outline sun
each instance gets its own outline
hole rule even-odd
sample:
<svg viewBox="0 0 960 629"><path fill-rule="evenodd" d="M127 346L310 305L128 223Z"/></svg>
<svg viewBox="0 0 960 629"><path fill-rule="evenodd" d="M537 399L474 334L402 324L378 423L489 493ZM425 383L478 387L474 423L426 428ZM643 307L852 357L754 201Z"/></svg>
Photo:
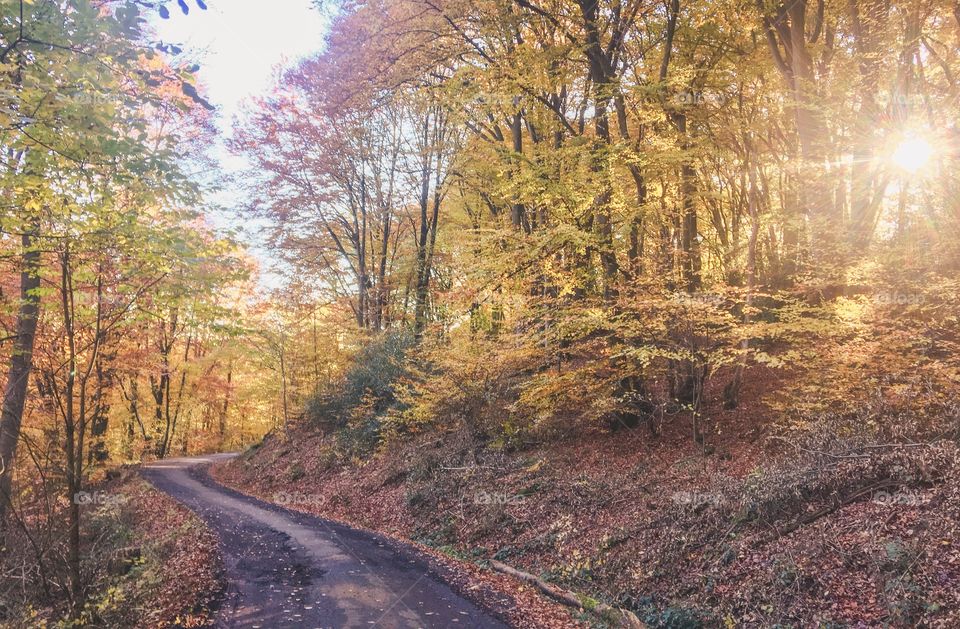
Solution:
<svg viewBox="0 0 960 629"><path fill-rule="evenodd" d="M893 164L907 172L912 173L916 173L928 163L933 155L934 151L933 147L929 141L922 137L917 135L907 135L902 138L895 148L890 157Z"/></svg>

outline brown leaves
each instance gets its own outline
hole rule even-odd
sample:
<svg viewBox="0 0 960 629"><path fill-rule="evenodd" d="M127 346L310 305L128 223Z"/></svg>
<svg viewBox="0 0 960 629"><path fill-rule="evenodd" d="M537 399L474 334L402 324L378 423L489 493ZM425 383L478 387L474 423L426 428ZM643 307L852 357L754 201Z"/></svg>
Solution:
<svg viewBox="0 0 960 629"><path fill-rule="evenodd" d="M221 588L220 573L221 568L216 537L196 516L171 498L157 491L140 479L130 482L130 498L127 504L127 516L132 518L133 535L137 542L148 549L145 570L154 575L158 583L155 589L144 583L137 586L142 589L142 619L138 620L139 626L156 627L206 627L214 625L210 608Z"/></svg>

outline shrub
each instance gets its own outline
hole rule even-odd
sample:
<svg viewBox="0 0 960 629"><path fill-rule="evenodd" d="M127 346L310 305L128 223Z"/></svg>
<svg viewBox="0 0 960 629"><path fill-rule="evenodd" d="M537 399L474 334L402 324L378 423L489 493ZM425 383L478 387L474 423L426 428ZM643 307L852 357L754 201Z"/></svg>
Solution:
<svg viewBox="0 0 960 629"><path fill-rule="evenodd" d="M381 436L381 422L377 408L379 400L371 394L367 394L347 412L344 425L337 430L337 442L342 452L350 457L363 458L372 453L380 442Z"/></svg>
<svg viewBox="0 0 960 629"><path fill-rule="evenodd" d="M460 336L451 336L447 343L425 351L425 359L417 370L411 372L404 380L404 386L399 389L401 412L391 413L390 419L396 432L415 431L427 425L436 424L461 427L467 435L482 440L498 434L513 415L511 407L516 398L516 389L523 377L523 372L529 365L532 352L529 348L502 346L496 341Z"/></svg>
<svg viewBox="0 0 960 629"><path fill-rule="evenodd" d="M407 329L387 332L373 339L362 347L341 379L332 385L329 390L319 392L307 401L305 411L308 421L326 431L345 428L358 415L354 411L361 406L365 407L362 415L377 417L396 401L395 387L397 382L407 371L406 362L407 355L413 344L413 337ZM370 433L372 426L366 426L363 432Z"/></svg>

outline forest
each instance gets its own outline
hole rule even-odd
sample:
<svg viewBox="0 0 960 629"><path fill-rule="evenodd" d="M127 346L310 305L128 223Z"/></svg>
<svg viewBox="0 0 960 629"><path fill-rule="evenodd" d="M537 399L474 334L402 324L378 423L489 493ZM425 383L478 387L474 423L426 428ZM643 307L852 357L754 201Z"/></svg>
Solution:
<svg viewBox="0 0 960 629"><path fill-rule="evenodd" d="M257 500L396 538L512 603L498 606L452 588L506 627L951 627L960 621L960 175L960 1L938 0L322 0L307 9L327 21L310 54L279 59L267 88L236 104L229 119L206 81L204 55L163 37L164 23L234 11L226 0L0 0L0 527L0 626L249 626L223 623L234 570L218 523L146 471L186 457L238 452L190 474ZM257 8L296 21L291 2Z"/></svg>

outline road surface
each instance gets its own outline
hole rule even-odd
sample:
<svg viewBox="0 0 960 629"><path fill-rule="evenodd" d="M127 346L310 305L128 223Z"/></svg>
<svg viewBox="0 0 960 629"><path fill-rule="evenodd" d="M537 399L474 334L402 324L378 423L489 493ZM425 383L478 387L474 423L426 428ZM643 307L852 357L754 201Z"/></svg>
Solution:
<svg viewBox="0 0 960 629"><path fill-rule="evenodd" d="M360 628L468 627L501 629L507 626L460 596L431 574L415 553L375 535L305 514L290 511L217 485L202 470L208 464L229 455L164 460L145 467L142 473L151 483L195 512L218 535L225 568L226 592L218 613L218 626L273 629L285 627Z"/></svg>

